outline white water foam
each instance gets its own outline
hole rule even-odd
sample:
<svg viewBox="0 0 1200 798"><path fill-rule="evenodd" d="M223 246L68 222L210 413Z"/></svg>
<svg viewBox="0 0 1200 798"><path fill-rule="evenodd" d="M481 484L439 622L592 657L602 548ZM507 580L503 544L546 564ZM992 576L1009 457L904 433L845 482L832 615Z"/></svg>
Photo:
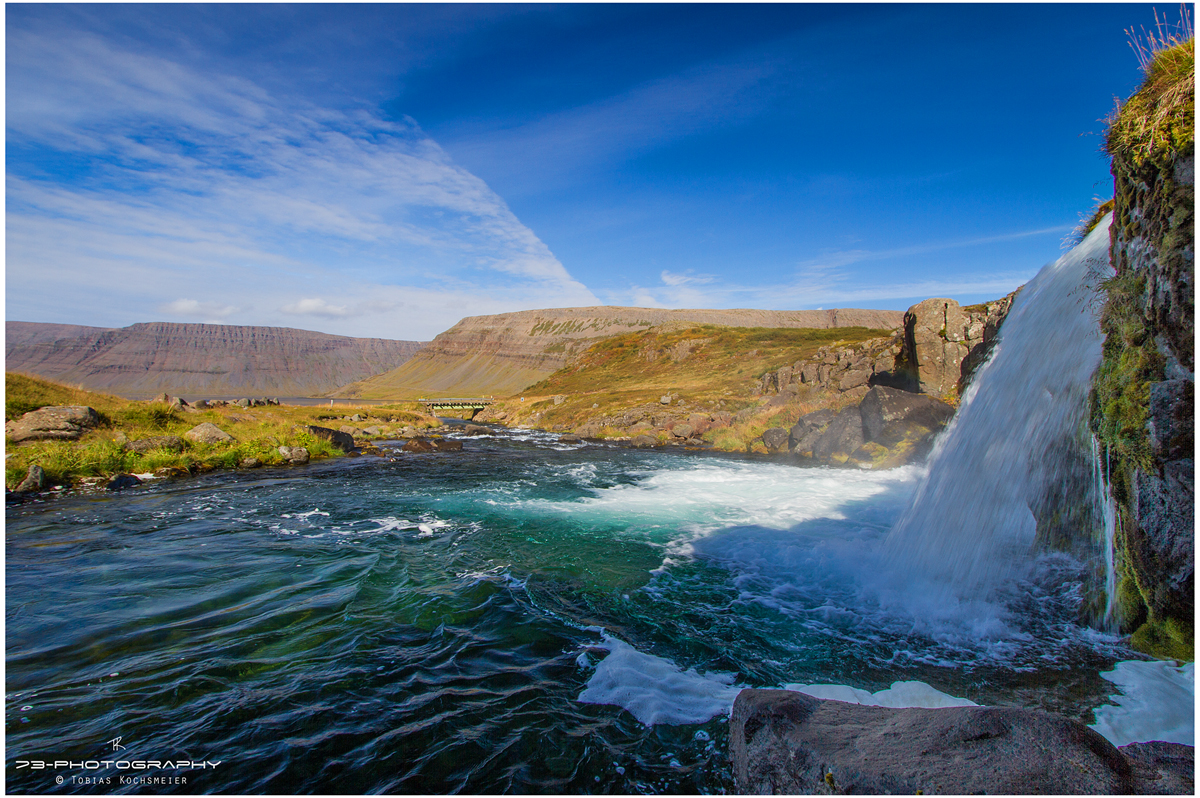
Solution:
<svg viewBox="0 0 1200 798"><path fill-rule="evenodd" d="M683 670L669 660L644 653L605 633L600 647L611 652L597 665L578 701L583 703L619 706L629 712L645 726L699 724L721 715L729 716L736 696L745 687L734 683L733 674L717 673L699 673L693 668ZM896 681L890 688L873 693L846 685L820 684L789 684L781 688L804 693L817 698L891 708L919 707L934 708L978 705L967 699L954 697L919 681ZM580 668L592 667L585 651L575 661Z"/></svg>
<svg viewBox="0 0 1200 798"><path fill-rule="evenodd" d="M576 466L574 476L582 487L591 488L593 495L574 500L510 499L506 502L528 513L560 515L593 525L622 524L628 531L650 533L656 541L667 545L674 556L687 555L691 542L705 534L731 526L751 524L784 530L801 523L823 518L845 520L852 513L883 531L889 521L885 512L873 515L867 506L873 498L897 489L906 496L922 471L914 466L878 472L815 468L798 468L787 465L679 458L680 467L635 473L638 482L594 489L595 471Z"/></svg>
<svg viewBox="0 0 1200 798"><path fill-rule="evenodd" d="M1102 672L1101 676L1117 685L1121 692L1111 698L1116 704L1098 707L1095 711L1096 722L1091 726L1118 747L1134 742L1163 741L1194 745L1195 704L1194 662L1179 666L1163 661L1125 661L1117 663L1112 671Z"/></svg>
<svg viewBox="0 0 1200 798"><path fill-rule="evenodd" d="M682 670L669 660L642 653L622 641L605 634L601 646L610 652L599 664L578 700L583 703L621 706L645 726L661 724L674 725L703 723L718 715L728 714L741 687L733 685L733 676L729 674L699 674L694 669Z"/></svg>
<svg viewBox="0 0 1200 798"><path fill-rule="evenodd" d="M936 708L970 706L979 706L968 699L952 696L920 681L896 681L888 688L873 693L846 685L826 684L787 684L784 689L797 691L817 698L871 706L894 708Z"/></svg>

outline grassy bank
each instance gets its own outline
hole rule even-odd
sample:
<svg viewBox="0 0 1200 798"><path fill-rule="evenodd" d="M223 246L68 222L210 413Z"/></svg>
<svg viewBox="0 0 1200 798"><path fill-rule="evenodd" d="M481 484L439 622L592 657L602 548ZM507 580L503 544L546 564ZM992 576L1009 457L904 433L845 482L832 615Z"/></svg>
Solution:
<svg viewBox="0 0 1200 798"><path fill-rule="evenodd" d="M341 455L333 445L301 429L304 424L338 428L348 423L341 418L358 412L369 415L369 420L352 426L391 425L426 429L440 425L439 420L421 412L412 403L354 408L273 406L250 408L231 406L187 412L160 402L138 402L66 386L29 375L6 373L6 421L15 420L25 413L44 406L81 405L92 407L100 414L101 424L75 441L49 440L17 444L6 442L6 486L11 490L23 480L32 464L42 466L50 483L70 485L85 477L108 477L122 473L188 474L235 467L250 459L266 466L285 462L277 450L281 446L303 446L314 459ZM123 442L184 433L203 422L211 422L235 438L231 442L208 444L186 442L181 453L160 447L140 454L126 448Z"/></svg>
<svg viewBox="0 0 1200 798"><path fill-rule="evenodd" d="M730 424L703 433L704 441L718 450L753 451L763 445L757 439L768 426L791 426L803 413L840 403L837 395L798 395L782 406L756 392L762 375L813 355L822 346L847 346L873 338L890 336L892 332L855 327L827 329L801 328L739 328L696 324L673 329L660 327L617 335L598 342L564 368L530 387L520 396L503 400L489 417L503 412L505 423L559 430L589 429L591 436L605 438L628 436L629 430L618 424L604 425L603 420L655 410L657 415L672 415L682 420L693 413L708 414L723 412L731 415Z"/></svg>

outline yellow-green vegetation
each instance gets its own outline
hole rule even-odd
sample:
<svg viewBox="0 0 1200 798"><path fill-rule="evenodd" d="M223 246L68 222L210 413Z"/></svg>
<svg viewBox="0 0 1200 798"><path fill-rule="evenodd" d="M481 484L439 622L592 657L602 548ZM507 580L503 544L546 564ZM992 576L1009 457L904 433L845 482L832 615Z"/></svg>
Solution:
<svg viewBox="0 0 1200 798"><path fill-rule="evenodd" d="M82 477L109 477L119 473L147 473L163 469L179 475L235 467L251 457L266 465L283 463L278 446L303 446L313 459L341 455L339 449L299 428L305 425L339 427L345 422L333 421L356 411L352 408L276 406L247 408L227 406L190 413L160 402L138 402L69 387L29 375L6 373L6 420L13 420L25 413L45 406L68 405L90 406L100 414L101 426L87 432L78 441L48 440L6 445L6 486L11 489L22 481L31 465L42 466L50 483L68 484ZM235 438L231 442L208 444L186 442L182 453L159 447L141 454L125 449L121 435L131 441L160 436L181 435L204 421L212 423ZM417 410L415 405L400 404L365 408L373 424L382 421L421 428L439 426L439 420Z"/></svg>
<svg viewBox="0 0 1200 798"><path fill-rule="evenodd" d="M1156 33L1131 37L1145 74L1142 84L1126 103L1120 106L1111 119L1106 141L1109 154L1127 161L1136 169L1150 162L1166 165L1179 154L1189 152L1194 145L1194 39L1189 22L1185 17L1177 32L1169 32L1161 22Z"/></svg>
<svg viewBox="0 0 1200 798"><path fill-rule="evenodd" d="M802 328L755 328L696 325L675 328L661 327L615 335L594 344L565 367L523 391L525 402L516 397L500 403L509 424L527 423L536 415L536 427L576 429L591 419L613 415L633 407L657 404L664 393L672 396L671 408L686 417L688 410L707 414L719 409L732 414L759 406L763 399L754 392L762 375L810 356L823 346L842 346L892 334L888 331L852 327L828 329ZM765 451L757 438L770 426L791 426L803 413L838 403L835 396L806 401L801 396L786 406L741 414L728 426L705 433L704 440L718 450ZM628 430L608 426L595 430L596 438L629 435Z"/></svg>

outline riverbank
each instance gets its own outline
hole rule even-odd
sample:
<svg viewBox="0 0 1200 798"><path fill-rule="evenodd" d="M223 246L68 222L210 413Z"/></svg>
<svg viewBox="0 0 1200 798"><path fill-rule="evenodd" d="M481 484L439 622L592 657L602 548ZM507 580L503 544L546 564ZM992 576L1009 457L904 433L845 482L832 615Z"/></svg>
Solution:
<svg viewBox="0 0 1200 798"><path fill-rule="evenodd" d="M96 415L70 436L13 442L10 425L5 464L6 489L17 490L35 465L42 470L41 487L72 486L87 480L106 480L122 474L177 476L227 469L280 465L289 460L279 449L305 448L310 459L319 459L344 454L333 442L310 431L313 426L347 430L357 442L415 435L442 426L436 418L403 403L365 407L339 405L334 408L319 406L268 405L249 407L227 404L201 408L180 402L158 401L141 402L70 387L28 375L6 373L6 422L18 422L24 414L45 407L91 407ZM187 434L206 423L225 434L193 440Z"/></svg>

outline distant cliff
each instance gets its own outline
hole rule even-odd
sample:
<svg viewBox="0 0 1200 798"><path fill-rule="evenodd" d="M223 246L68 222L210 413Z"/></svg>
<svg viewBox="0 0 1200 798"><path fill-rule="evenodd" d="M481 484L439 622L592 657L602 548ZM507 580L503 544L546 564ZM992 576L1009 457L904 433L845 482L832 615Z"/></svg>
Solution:
<svg viewBox="0 0 1200 798"><path fill-rule="evenodd" d="M607 306L537 310L465 318L438 336L414 358L396 370L344 388L336 395L389 398L461 395L511 395L550 375L600 339L653 327L668 328L681 325L708 324L731 327L816 328L864 327L878 329L896 329L904 323L902 311L847 309L784 311L753 310L657 309Z"/></svg>
<svg viewBox="0 0 1200 798"><path fill-rule="evenodd" d="M189 397L232 395L321 396L344 384L394 369L408 360L423 346L421 342L354 338L288 328L151 322L118 329L6 321L6 370L25 372L70 384L132 398L147 397L163 392Z"/></svg>

